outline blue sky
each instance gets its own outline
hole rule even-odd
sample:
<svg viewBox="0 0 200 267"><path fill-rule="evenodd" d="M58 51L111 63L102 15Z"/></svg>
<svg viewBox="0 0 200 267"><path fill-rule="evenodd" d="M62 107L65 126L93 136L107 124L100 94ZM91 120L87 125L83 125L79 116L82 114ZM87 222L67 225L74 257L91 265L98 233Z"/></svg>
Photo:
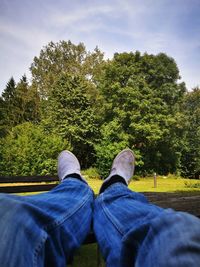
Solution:
<svg viewBox="0 0 200 267"><path fill-rule="evenodd" d="M17 83L21 77L25 72L30 79L29 68L33 60L34 56L38 56L42 47L46 45L51 41L57 42L60 40L70 40L76 44L83 42L88 50L92 50L97 46L104 52L106 57L112 57L114 52L125 52L140 50L138 51L156 54L160 52L164 52L175 59L178 65L182 79L186 83L188 90L200 84L200 0L83 0L15 0L0 0L0 93L5 87L7 82L12 75Z"/></svg>

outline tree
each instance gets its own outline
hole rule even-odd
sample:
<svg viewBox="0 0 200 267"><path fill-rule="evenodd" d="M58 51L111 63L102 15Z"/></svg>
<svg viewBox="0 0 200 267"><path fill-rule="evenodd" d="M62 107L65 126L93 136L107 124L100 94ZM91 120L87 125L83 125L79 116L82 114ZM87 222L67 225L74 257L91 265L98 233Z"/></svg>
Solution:
<svg viewBox="0 0 200 267"><path fill-rule="evenodd" d="M12 128L8 135L0 140L0 159L0 175L32 175L57 174L57 157L60 152L64 149L72 149L68 142L64 140L59 136L55 134L49 134L45 132L42 128L31 123L25 123Z"/></svg>
<svg viewBox="0 0 200 267"><path fill-rule="evenodd" d="M2 92L2 97L5 102L6 100L8 104L11 103L9 104L13 103L13 99L15 95L16 84L14 79L15 78L11 77L7 84L5 89L3 93Z"/></svg>
<svg viewBox="0 0 200 267"><path fill-rule="evenodd" d="M120 139L118 131L115 131L115 141L120 143L125 141L126 145L134 149L139 157L139 169L143 172L159 171L161 173L173 172L180 168L180 149L181 145L178 141L182 134L182 129L179 129L181 117L179 114L179 106L183 98L185 92L185 88L184 84L178 84L179 72L175 61L164 54L160 54L156 56L146 54L142 55L138 52L134 53L129 53L115 54L113 59L106 65L99 89L104 98L105 121L104 127L108 127L117 119L120 130L126 138ZM109 131L103 131L101 140L98 145L97 154L98 159L99 147L104 147L103 141L109 138ZM101 157L104 154L100 153Z"/></svg>
<svg viewBox="0 0 200 267"><path fill-rule="evenodd" d="M96 165L102 177L107 177L114 157L123 149L129 146L128 137L129 137L123 130L120 122L116 117L114 120L108 123L103 124L100 129L101 137L100 142L95 143L95 151L97 159L96 161Z"/></svg>
<svg viewBox="0 0 200 267"><path fill-rule="evenodd" d="M48 131L59 134L63 138L69 141L73 148L73 152L76 154L80 161L82 166L86 167L90 166L94 157L94 151L93 147L95 141L98 136L98 113L96 116L96 109L94 96L88 92L92 92L92 88L91 90L92 83L82 77L74 75L67 75L65 74L55 83L47 102L48 104L44 113L43 114L43 120L42 122L44 126Z"/></svg>
<svg viewBox="0 0 200 267"><path fill-rule="evenodd" d="M0 136L5 136L9 131L13 127L24 122L29 121L37 123L40 119L40 114L39 107L40 103L39 96L33 86L29 86L25 75L24 74L17 85L12 77L7 84L7 85L0 98L1 107L0 112Z"/></svg>
<svg viewBox="0 0 200 267"><path fill-rule="evenodd" d="M65 74L82 76L87 79L95 83L98 76L101 72L101 67L103 63L103 55L98 48L95 48L93 52L87 52L85 47L83 43L79 43L78 45L74 45L71 41L61 41L57 43L50 42L45 48L41 50L39 57L35 57L30 69L32 74L32 78L33 84L37 89L42 99L46 99L54 86L57 80L59 80L61 76Z"/></svg>
<svg viewBox="0 0 200 267"><path fill-rule="evenodd" d="M16 84L13 77L11 77L7 84L5 89L2 94L2 97L0 97L1 108L0 111L0 136L4 136L6 134L10 127L11 127L16 124L15 123L16 118L15 117L15 112L16 92Z"/></svg>
<svg viewBox="0 0 200 267"><path fill-rule="evenodd" d="M28 90L28 84L27 79L25 75L23 75L16 87L16 97L15 95L16 100L15 109L15 113L17 118L15 119L17 120L16 123L17 124L23 123L23 122L27 120L24 118L28 117L26 115L26 110Z"/></svg>
<svg viewBox="0 0 200 267"><path fill-rule="evenodd" d="M199 171L198 159L199 155L198 140L199 136L198 123L198 104L193 108L193 98L198 99L198 93L190 94L186 92L185 83L179 83L180 76L178 68L174 59L163 53L156 55L142 54L137 51L133 53L115 53L113 59L104 61L102 52L97 48L90 53L82 43L76 45L69 41L61 41L57 43L51 42L41 50L39 57L35 57L30 69L32 74L32 85L28 84L25 75L16 86L13 78L9 81L0 99L0 136L3 137L11 131L17 125L27 121L42 125L46 133L58 135L64 140L72 145L73 152L77 155L83 168L91 166L95 161L102 174L106 174L114 156L122 149L126 147L132 148L136 154L137 168L143 175L155 171L163 174L182 171L186 174L192 173L196 175Z"/></svg>
<svg viewBox="0 0 200 267"><path fill-rule="evenodd" d="M16 87L16 104L15 109L16 107L17 124L19 124L27 121L36 123L40 121L40 100L39 95L33 85L29 86L25 75L23 75Z"/></svg>
<svg viewBox="0 0 200 267"><path fill-rule="evenodd" d="M193 89L193 91L187 93L184 100L183 106L184 122L186 137L186 142L184 148L184 152L182 156L182 174L185 176L189 177L194 178L194 177L199 178L200 172L200 117L200 87L199 89L198 87Z"/></svg>

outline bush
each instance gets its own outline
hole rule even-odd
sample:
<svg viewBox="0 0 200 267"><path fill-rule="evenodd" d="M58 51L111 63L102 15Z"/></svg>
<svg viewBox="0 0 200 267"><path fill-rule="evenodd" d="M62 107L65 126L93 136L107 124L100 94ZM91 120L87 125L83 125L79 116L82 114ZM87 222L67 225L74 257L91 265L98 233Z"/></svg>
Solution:
<svg viewBox="0 0 200 267"><path fill-rule="evenodd" d="M70 149L69 143L61 138L61 137L54 134L47 134L41 127L34 125L30 123L24 123L13 128L11 132L3 139L1 141L1 152L0 171L0 175L34 175L57 174L57 159L58 155L62 150L66 149Z"/></svg>
<svg viewBox="0 0 200 267"><path fill-rule="evenodd" d="M82 175L87 178L87 177L91 179L100 179L100 176L98 171L97 168L89 167L91 168L81 171Z"/></svg>
<svg viewBox="0 0 200 267"><path fill-rule="evenodd" d="M101 176L101 178L106 178L108 175L110 171L114 157L123 149L125 148L124 143L122 142L120 143L116 143L105 145L107 146L96 145L96 149L97 163L96 161L97 167Z"/></svg>
<svg viewBox="0 0 200 267"><path fill-rule="evenodd" d="M174 174L169 173L167 176L167 178L172 179L182 179L182 177L180 175Z"/></svg>
<svg viewBox="0 0 200 267"><path fill-rule="evenodd" d="M200 182L193 183L191 182L186 182L188 181L184 182L186 188L200 188Z"/></svg>
<svg viewBox="0 0 200 267"><path fill-rule="evenodd" d="M139 175L135 175L130 179L134 181L139 181L140 180L140 176Z"/></svg>

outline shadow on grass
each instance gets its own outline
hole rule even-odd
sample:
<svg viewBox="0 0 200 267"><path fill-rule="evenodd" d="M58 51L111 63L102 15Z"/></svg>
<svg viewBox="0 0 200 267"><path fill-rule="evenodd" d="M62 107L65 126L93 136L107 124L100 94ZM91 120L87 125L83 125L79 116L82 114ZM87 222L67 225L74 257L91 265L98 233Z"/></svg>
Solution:
<svg viewBox="0 0 200 267"><path fill-rule="evenodd" d="M80 249L76 251L72 265L68 265L71 267L93 267L97 266L101 267L105 267L104 261L103 260L98 249L98 247L96 243L94 244L82 245Z"/></svg>
<svg viewBox="0 0 200 267"><path fill-rule="evenodd" d="M200 190L196 189L198 190L193 189L193 190L186 191L182 190L177 190L173 192L181 195L180 196L182 195L185 196L200 196Z"/></svg>

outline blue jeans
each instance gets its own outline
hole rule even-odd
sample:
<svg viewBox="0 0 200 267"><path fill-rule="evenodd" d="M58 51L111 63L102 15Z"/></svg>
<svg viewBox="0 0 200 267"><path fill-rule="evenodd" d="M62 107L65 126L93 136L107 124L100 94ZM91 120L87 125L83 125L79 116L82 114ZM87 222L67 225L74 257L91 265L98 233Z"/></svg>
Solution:
<svg viewBox="0 0 200 267"><path fill-rule="evenodd" d="M79 247L89 232L92 218L93 194L92 190L84 183L74 178L68 178L49 192L31 196L18 196L2 194L0 200L0 267L39 267L43 266L54 267L65 267L75 249Z"/></svg>
<svg viewBox="0 0 200 267"><path fill-rule="evenodd" d="M94 201L93 192L85 183L75 178L68 178L50 192L26 197L2 194L0 198L0 228L1 232L0 237L0 267L51 266L57 267L66 266L75 249L79 247L90 231L92 216L94 221L94 231L102 253L109 267L127 266L160 266L199 266L200 260L200 219L186 213L176 212L172 210L165 210L154 205L149 204L145 197L141 194L130 191L125 185L118 183L112 185Z"/></svg>
<svg viewBox="0 0 200 267"><path fill-rule="evenodd" d="M109 267L126 267L130 266L153 267L183 267L200 266L200 220L194 216L181 212L176 212L170 209L163 209L157 206L148 203L147 199L140 193L133 192L124 185L120 183L115 183L108 188L95 200L94 213L94 230L102 253Z"/></svg>

